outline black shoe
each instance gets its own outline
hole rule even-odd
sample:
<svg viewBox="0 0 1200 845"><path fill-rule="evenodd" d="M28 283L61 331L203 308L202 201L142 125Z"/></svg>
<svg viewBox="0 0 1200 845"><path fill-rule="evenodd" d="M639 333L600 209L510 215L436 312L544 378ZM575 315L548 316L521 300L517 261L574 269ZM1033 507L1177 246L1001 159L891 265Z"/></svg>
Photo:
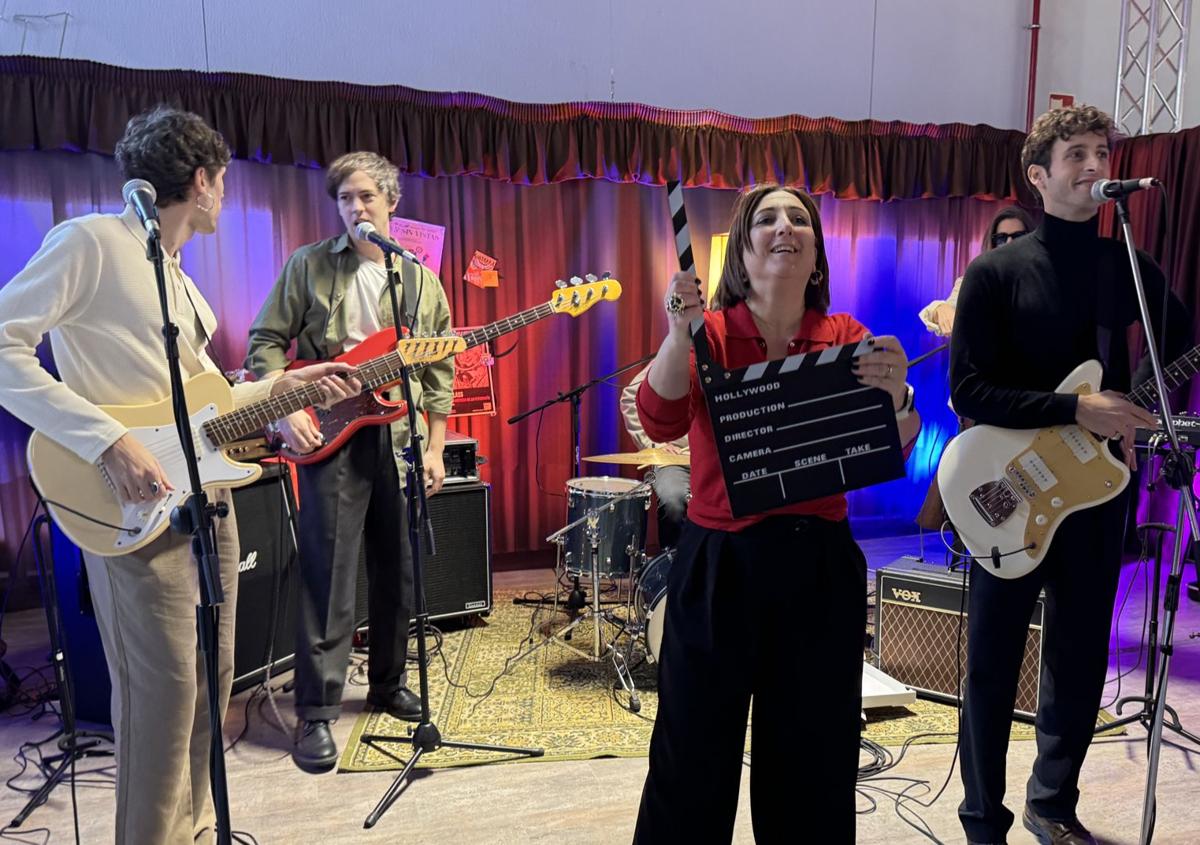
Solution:
<svg viewBox="0 0 1200 845"><path fill-rule="evenodd" d="M1026 804L1022 819L1024 827L1033 834L1041 845L1097 845L1097 841L1076 817L1066 820L1052 820L1037 815Z"/></svg>
<svg viewBox="0 0 1200 845"><path fill-rule="evenodd" d="M421 702L419 697L406 687L399 687L394 690L387 692L368 691L367 704L375 709L384 711L395 718L408 721L420 721L422 713Z"/></svg>
<svg viewBox="0 0 1200 845"><path fill-rule="evenodd" d="M292 753L293 762L303 771L312 774L318 774L330 771L337 764L338 750L331 734L329 721L325 720L301 721L297 726Z"/></svg>

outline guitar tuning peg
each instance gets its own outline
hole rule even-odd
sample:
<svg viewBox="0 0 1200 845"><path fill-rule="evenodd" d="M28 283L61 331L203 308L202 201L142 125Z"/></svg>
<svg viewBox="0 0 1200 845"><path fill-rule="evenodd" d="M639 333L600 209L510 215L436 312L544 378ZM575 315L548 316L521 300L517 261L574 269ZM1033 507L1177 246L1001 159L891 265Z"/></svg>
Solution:
<svg viewBox="0 0 1200 845"><path fill-rule="evenodd" d="M601 275L601 279L606 280L607 280L613 277L612 276L611 272L606 271Z"/></svg>
<svg viewBox="0 0 1200 845"><path fill-rule="evenodd" d="M562 279L556 279L554 285L555 283L556 288L563 289L567 287L568 285L566 281Z"/></svg>
<svg viewBox="0 0 1200 845"><path fill-rule="evenodd" d="M583 279L577 275L571 277L570 281L571 285L576 286L583 283Z"/></svg>
<svg viewBox="0 0 1200 845"><path fill-rule="evenodd" d="M591 273L587 273L585 277L586 281L590 283L593 283L599 280L598 279L597 276Z"/></svg>

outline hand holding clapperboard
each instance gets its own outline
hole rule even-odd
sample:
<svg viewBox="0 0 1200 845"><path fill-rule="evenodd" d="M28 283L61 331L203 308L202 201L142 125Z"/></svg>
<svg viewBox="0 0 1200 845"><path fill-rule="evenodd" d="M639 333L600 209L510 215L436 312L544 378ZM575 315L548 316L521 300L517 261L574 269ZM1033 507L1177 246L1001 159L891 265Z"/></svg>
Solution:
<svg viewBox="0 0 1200 845"><path fill-rule="evenodd" d="M904 460L892 398L885 390L860 384L850 368L854 359L873 351L874 338L727 371L711 359L703 319L690 324L698 374L708 406L733 517L739 517L903 477Z"/></svg>

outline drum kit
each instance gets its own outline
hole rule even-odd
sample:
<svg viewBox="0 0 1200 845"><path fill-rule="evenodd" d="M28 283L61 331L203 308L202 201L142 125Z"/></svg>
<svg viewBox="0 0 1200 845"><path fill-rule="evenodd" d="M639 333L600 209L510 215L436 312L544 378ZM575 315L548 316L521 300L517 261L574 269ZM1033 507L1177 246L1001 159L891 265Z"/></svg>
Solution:
<svg viewBox="0 0 1200 845"><path fill-rule="evenodd" d="M629 693L634 713L641 708L629 668L634 651L639 647L651 662L658 660L665 616L667 578L676 553L670 549L647 561L645 547L650 495L656 466L688 466L689 457L655 447L637 452L591 456L583 460L651 468L644 481L608 476L577 477L567 481L567 524L546 539L557 546L556 575L560 584L572 584L564 610L573 617L567 625L547 634L547 640L563 646L594 662L612 660L620 684ZM573 632L585 622L592 622L592 647L585 651L571 643ZM617 595L615 599L600 600L606 590ZM590 582L590 604L582 584ZM561 608L556 590L555 612Z"/></svg>

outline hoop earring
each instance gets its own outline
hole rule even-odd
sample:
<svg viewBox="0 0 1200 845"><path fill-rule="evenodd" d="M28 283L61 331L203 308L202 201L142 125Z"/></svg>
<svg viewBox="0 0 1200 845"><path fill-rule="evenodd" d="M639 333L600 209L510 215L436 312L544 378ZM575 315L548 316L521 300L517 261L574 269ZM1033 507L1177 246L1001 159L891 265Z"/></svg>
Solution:
<svg viewBox="0 0 1200 845"><path fill-rule="evenodd" d="M814 270L808 282L809 285L818 285L822 282L824 277L820 270Z"/></svg>
<svg viewBox="0 0 1200 845"><path fill-rule="evenodd" d="M196 200L196 207L204 213L210 213L215 207L215 198L207 194L197 195ZM211 200L207 207L201 205L200 200L201 196L207 197Z"/></svg>

